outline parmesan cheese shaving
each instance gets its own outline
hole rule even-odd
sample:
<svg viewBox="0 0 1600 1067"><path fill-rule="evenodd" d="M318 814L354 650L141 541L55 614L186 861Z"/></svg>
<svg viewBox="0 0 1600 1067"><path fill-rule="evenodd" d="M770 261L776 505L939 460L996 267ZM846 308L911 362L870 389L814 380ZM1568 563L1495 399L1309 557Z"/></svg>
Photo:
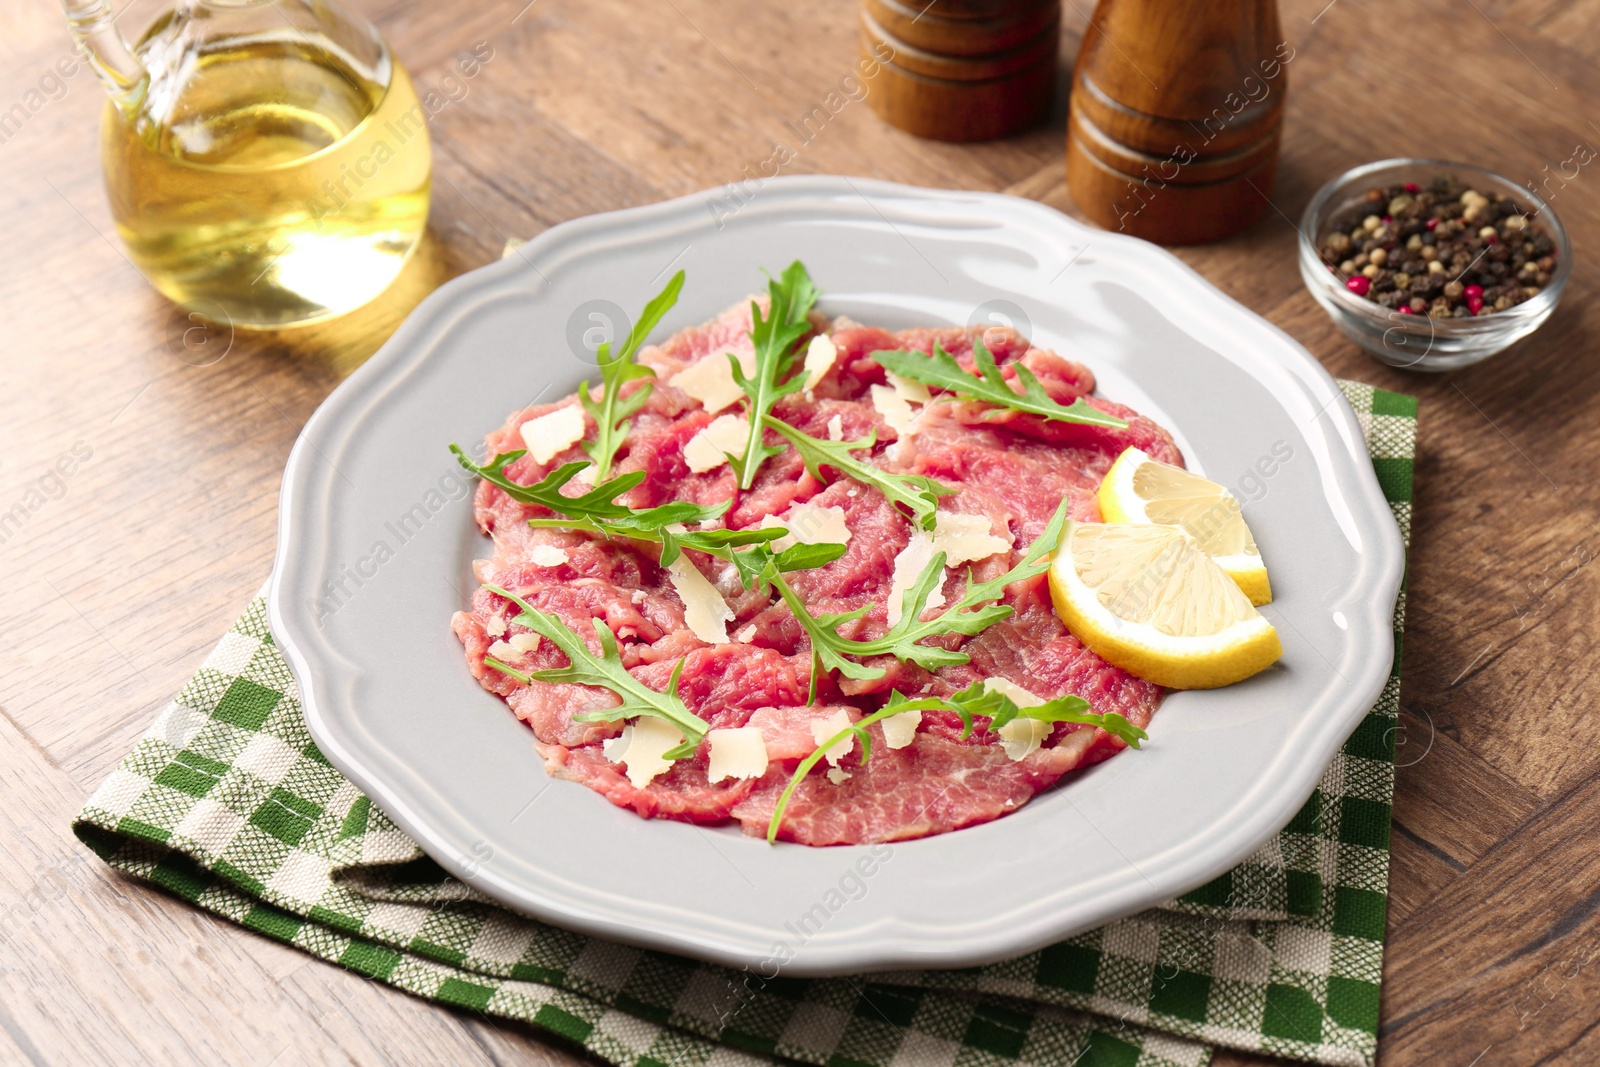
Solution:
<svg viewBox="0 0 1600 1067"><path fill-rule="evenodd" d="M727 454L740 452L749 432L749 422L745 416L723 415L715 419L688 441L684 448L684 456L690 470L695 473L703 473L717 468L727 462Z"/></svg>
<svg viewBox="0 0 1600 1067"><path fill-rule="evenodd" d="M602 743L602 751L606 758L625 767L626 775L635 788L642 789L672 766L672 761L664 759L664 753L681 744L684 738L678 729L664 720L647 716L642 716L624 727L622 735Z"/></svg>
<svg viewBox="0 0 1600 1067"><path fill-rule="evenodd" d="M714 413L722 410L745 395L734 379L727 355L718 351L707 354L669 379L670 385L681 390L699 402L707 412ZM753 351L737 355L742 372L748 377L755 372L755 356Z"/></svg>
<svg viewBox="0 0 1600 1067"><path fill-rule="evenodd" d="M576 472L572 479L572 483L593 486L598 472L595 465L591 464Z"/></svg>
<svg viewBox="0 0 1600 1067"><path fill-rule="evenodd" d="M1020 708L1034 707L1047 703L1046 699L1003 677L992 676L985 679L984 686L987 691L1001 694L1008 698Z"/></svg>
<svg viewBox="0 0 1600 1067"><path fill-rule="evenodd" d="M890 386L898 394L911 403L925 404L931 402L931 393L925 384L903 377L892 372L886 371L886 376Z"/></svg>
<svg viewBox="0 0 1600 1067"><path fill-rule="evenodd" d="M880 722L886 746L891 749L902 749L913 743L916 732L922 720L922 713L918 711L908 711L888 716Z"/></svg>
<svg viewBox="0 0 1600 1067"><path fill-rule="evenodd" d="M618 736L602 741L602 753L609 762L620 763L624 760L627 750L632 739L632 724L624 725L623 731Z"/></svg>
<svg viewBox="0 0 1600 1067"><path fill-rule="evenodd" d="M518 657L518 649L504 641L497 640L491 644L487 650L487 655L503 662L509 659L514 659Z"/></svg>
<svg viewBox="0 0 1600 1067"><path fill-rule="evenodd" d="M1026 718L1018 718L1004 725L997 731L1007 757L1013 761L1019 761L1038 749L1049 734L1052 724ZM1046 703L1046 699L1003 677L990 677L985 679L984 686L987 691L998 693L1007 697L1020 708L1034 707Z"/></svg>
<svg viewBox="0 0 1600 1067"><path fill-rule="evenodd" d="M829 336L818 334L809 342L803 367L806 376L805 389L814 389L822 380L837 358L837 349Z"/></svg>
<svg viewBox="0 0 1600 1067"><path fill-rule="evenodd" d="M565 564L570 560L568 554L564 549L549 545L537 545L528 551L528 561L539 566L553 567Z"/></svg>
<svg viewBox="0 0 1600 1067"><path fill-rule="evenodd" d="M794 504L783 518L770 515L764 516L759 528L765 529L777 527L787 529L789 534L770 543L775 551L782 552L796 544L847 544L853 535L846 522L844 509L839 506L823 506L807 501Z"/></svg>
<svg viewBox="0 0 1600 1067"><path fill-rule="evenodd" d="M852 776L850 773L836 767L830 767L826 775L829 781L835 785L841 785Z"/></svg>
<svg viewBox="0 0 1600 1067"><path fill-rule="evenodd" d="M1050 733L1051 724L1028 718L1018 718L1002 726L997 732L1002 742L1002 746L1008 758L1013 761L1019 761L1038 750Z"/></svg>
<svg viewBox="0 0 1600 1067"><path fill-rule="evenodd" d="M537 651L541 643L541 637L538 633L526 632L513 635L509 638L508 644L519 652L526 653Z"/></svg>
<svg viewBox="0 0 1600 1067"><path fill-rule="evenodd" d="M726 625L734 615L716 589L687 557L681 555L668 567L671 583L685 605L684 622L697 638L707 643L720 644L729 642Z"/></svg>
<svg viewBox="0 0 1600 1067"><path fill-rule="evenodd" d="M847 711L841 707L826 719L814 719L809 725L815 743L820 747L831 738L851 725L851 720ZM829 764L836 767L843 758L851 753L856 743L855 734L850 734L824 751L824 757Z"/></svg>
<svg viewBox="0 0 1600 1067"><path fill-rule="evenodd" d="M932 544L935 550L946 552L946 566L955 566L984 559L1011 548L1011 541L993 534L989 520L980 515L938 512Z"/></svg>
<svg viewBox="0 0 1600 1067"><path fill-rule="evenodd" d="M488 636L496 638L505 636L507 629L507 622L503 617L495 616L489 619L485 624L485 631Z"/></svg>
<svg viewBox="0 0 1600 1067"><path fill-rule="evenodd" d="M901 439L914 433L915 414L906 398L891 387L880 385L871 385L870 390L872 405Z"/></svg>
<svg viewBox="0 0 1600 1067"><path fill-rule="evenodd" d="M523 423L518 430L532 458L539 464L548 463L554 456L576 444L585 434L585 417L581 408L574 404L556 410Z"/></svg>
<svg viewBox="0 0 1600 1067"><path fill-rule="evenodd" d="M842 414L836 413L828 419L826 426L829 440L834 441L839 441L843 440Z"/></svg>
<svg viewBox="0 0 1600 1067"><path fill-rule="evenodd" d="M757 778L764 774L768 766L769 758L760 729L755 727L712 729L706 735L709 746L708 782L715 783L729 778L742 779Z"/></svg>
<svg viewBox="0 0 1600 1067"><path fill-rule="evenodd" d="M742 643L750 643L755 637L757 633L757 628L753 622L741 630L735 635L735 639Z"/></svg>
<svg viewBox="0 0 1600 1067"><path fill-rule="evenodd" d="M892 627L899 622L903 609L903 594L913 586L936 552L931 538L921 528L914 531L907 545L895 558L892 580L887 602L887 622ZM926 605L928 609L938 608L946 602L941 587L932 591Z"/></svg>

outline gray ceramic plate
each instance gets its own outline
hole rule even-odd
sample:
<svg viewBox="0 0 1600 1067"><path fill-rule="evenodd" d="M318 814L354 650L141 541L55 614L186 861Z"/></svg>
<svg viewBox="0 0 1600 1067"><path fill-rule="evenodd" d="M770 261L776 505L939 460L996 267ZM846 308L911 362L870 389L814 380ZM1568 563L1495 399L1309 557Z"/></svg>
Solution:
<svg viewBox="0 0 1600 1067"><path fill-rule="evenodd" d="M1385 683L1393 651L1391 618L1402 570L1402 546L1364 450L1358 423L1328 374L1303 348L1152 244L1088 229L1030 200L836 178L792 178L579 220L550 229L509 259L452 281L426 300L381 351L332 395L307 424L286 469L269 618L300 685L309 728L323 752L446 868L509 906L572 930L711 960L809 975L911 966L968 966L1020 953L1182 894L1234 866L1290 819ZM1270 567L1277 601L1265 610L1284 638L1282 664L1231 689L1171 695L1156 717L1147 746L1091 769L991 825L877 849L773 847L734 831L638 819L580 785L547 780L526 727L472 681L447 622L472 590L471 561L489 551L472 522L468 487L445 450L449 442L475 443L525 401L568 393L593 368L575 353L585 330L604 323L604 300L634 311L680 266L689 283L659 334L709 318L797 256L808 264L828 313L892 327L1005 319L1095 370L1102 391L1171 427L1192 467L1236 490Z"/></svg>

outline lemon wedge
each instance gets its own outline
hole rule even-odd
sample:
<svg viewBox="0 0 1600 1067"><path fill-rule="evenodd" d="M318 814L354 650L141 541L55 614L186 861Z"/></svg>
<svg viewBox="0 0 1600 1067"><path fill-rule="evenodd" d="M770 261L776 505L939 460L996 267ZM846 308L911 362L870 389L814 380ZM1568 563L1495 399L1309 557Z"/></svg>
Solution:
<svg viewBox="0 0 1600 1067"><path fill-rule="evenodd" d="M1101 483L1097 498L1104 522L1169 524L1181 526L1200 543L1203 550L1232 578L1254 605L1269 603L1272 598L1268 575L1252 535L1242 516L1239 502L1225 487L1173 465L1155 460L1139 448L1129 448L1120 455Z"/></svg>
<svg viewBox="0 0 1600 1067"><path fill-rule="evenodd" d="M1209 557L1198 541L1177 525L1093 524L1067 522L1047 578L1055 610L1070 631L1106 661L1157 684L1178 689L1215 688L1243 680L1275 662L1283 653L1279 637L1226 572Z"/></svg>

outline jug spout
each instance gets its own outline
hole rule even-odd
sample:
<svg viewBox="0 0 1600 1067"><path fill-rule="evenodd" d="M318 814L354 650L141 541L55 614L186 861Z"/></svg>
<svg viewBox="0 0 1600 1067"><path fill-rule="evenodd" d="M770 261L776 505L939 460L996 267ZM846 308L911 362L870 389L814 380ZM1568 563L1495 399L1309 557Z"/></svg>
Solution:
<svg viewBox="0 0 1600 1067"><path fill-rule="evenodd" d="M116 105L126 117L135 114L142 104L149 84L148 72L116 27L111 0L61 0L73 38Z"/></svg>

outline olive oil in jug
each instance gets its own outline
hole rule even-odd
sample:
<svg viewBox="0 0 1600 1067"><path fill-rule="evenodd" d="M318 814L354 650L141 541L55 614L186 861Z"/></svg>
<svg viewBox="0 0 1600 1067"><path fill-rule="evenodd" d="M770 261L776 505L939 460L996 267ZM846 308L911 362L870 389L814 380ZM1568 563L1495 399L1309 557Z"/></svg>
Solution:
<svg viewBox="0 0 1600 1067"><path fill-rule="evenodd" d="M353 310L380 294L397 275L421 238L428 214L431 164L426 115L406 73L369 25L325 0L194 0L159 18L130 53L132 75L119 95L114 64L96 63L114 93L103 122L102 153L106 186L117 228L135 264L160 291L180 304L239 326L272 328L311 322ZM92 54L104 41L86 40Z"/></svg>

